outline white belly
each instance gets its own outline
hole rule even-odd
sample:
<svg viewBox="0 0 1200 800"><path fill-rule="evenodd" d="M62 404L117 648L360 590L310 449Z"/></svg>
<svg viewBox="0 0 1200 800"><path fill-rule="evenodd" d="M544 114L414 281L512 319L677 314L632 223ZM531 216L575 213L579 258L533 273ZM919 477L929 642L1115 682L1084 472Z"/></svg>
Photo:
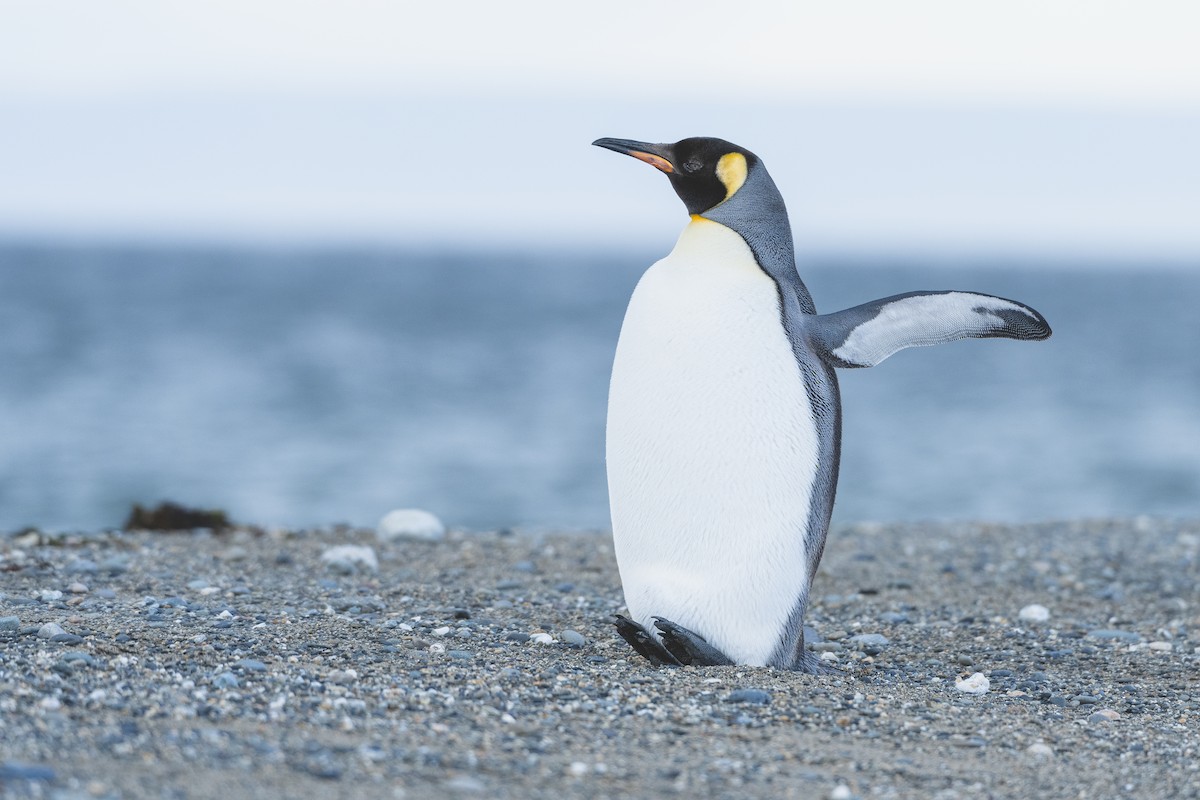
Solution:
<svg viewBox="0 0 1200 800"><path fill-rule="evenodd" d="M671 255L651 266L638 284L627 311L615 357L608 408L607 465L615 548L626 600L632 618L652 631L652 617L661 616L695 631L740 664L763 665L769 659L807 581L805 537L819 444L800 370L782 326L776 285L757 265L743 238L719 223L697 219L685 229Z"/></svg>

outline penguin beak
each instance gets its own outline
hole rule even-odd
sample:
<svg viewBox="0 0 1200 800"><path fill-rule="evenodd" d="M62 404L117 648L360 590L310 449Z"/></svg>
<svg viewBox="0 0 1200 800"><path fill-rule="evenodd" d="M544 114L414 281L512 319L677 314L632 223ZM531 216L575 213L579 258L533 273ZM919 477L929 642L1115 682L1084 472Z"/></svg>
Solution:
<svg viewBox="0 0 1200 800"><path fill-rule="evenodd" d="M592 142L593 145L631 156L645 162L667 174L671 174L675 171L671 160L672 156L670 145L649 143L630 140L610 138L602 138Z"/></svg>

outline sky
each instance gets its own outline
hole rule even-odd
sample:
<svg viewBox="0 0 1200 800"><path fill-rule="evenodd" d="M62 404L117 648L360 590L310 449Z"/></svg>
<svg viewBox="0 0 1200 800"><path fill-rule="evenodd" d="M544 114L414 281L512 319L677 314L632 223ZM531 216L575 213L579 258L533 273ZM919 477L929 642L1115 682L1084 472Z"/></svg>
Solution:
<svg viewBox="0 0 1200 800"><path fill-rule="evenodd" d="M377 241L515 247L555 244L669 243L680 226L683 209L654 170L587 145L602 135L670 142L691 135L720 135L760 154L785 193L800 245L829 250L1054 253L1200 259L1200 51L1200 5L1189 0L988 2L938 0L818 2L645 2L623 7L555 2L397 2L0 0L0 206L0 236Z"/></svg>

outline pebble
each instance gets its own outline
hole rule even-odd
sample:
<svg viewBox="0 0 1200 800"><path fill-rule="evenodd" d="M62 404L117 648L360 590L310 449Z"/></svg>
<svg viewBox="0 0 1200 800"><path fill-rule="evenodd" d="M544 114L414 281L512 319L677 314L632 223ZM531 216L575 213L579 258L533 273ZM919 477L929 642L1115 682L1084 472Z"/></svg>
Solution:
<svg viewBox="0 0 1200 800"><path fill-rule="evenodd" d="M1162 641L1149 642L1148 649L1158 652L1172 652L1173 646L1170 642Z"/></svg>
<svg viewBox="0 0 1200 800"><path fill-rule="evenodd" d="M214 687L222 689L227 689L238 688L239 684L239 680L234 673L226 671L215 676L212 681Z"/></svg>
<svg viewBox="0 0 1200 800"><path fill-rule="evenodd" d="M965 678L956 678L955 683L956 690L966 693L980 695L985 694L990 688L990 680L980 672L976 672Z"/></svg>
<svg viewBox="0 0 1200 800"><path fill-rule="evenodd" d="M882 652L883 648L890 644L890 640L885 635L874 633L860 634L849 637L848 642L856 649L860 650L868 655L877 655Z"/></svg>
<svg viewBox="0 0 1200 800"><path fill-rule="evenodd" d="M1039 758L1048 758L1054 756L1054 750L1048 745L1043 742L1036 742L1026 747L1026 753Z"/></svg>
<svg viewBox="0 0 1200 800"><path fill-rule="evenodd" d="M1113 709L1105 708L1096 711L1089 715L1088 722L1094 724L1115 721L1121 719L1121 714Z"/></svg>
<svg viewBox="0 0 1200 800"><path fill-rule="evenodd" d="M56 777L56 771L51 767L38 764L26 764L14 761L6 761L0 764L0 789L7 781L54 781Z"/></svg>
<svg viewBox="0 0 1200 800"><path fill-rule="evenodd" d="M1020 609L1018 616L1020 620L1030 622L1044 622L1049 620L1050 614L1049 610L1045 606L1038 604L1029 604Z"/></svg>
<svg viewBox="0 0 1200 800"><path fill-rule="evenodd" d="M829 793L829 800L850 800L853 796L849 787L845 784L839 784Z"/></svg>
<svg viewBox="0 0 1200 800"><path fill-rule="evenodd" d="M44 603L61 600L63 596L63 592L58 590L43 590L39 595L39 599Z"/></svg>
<svg viewBox="0 0 1200 800"><path fill-rule="evenodd" d="M548 633L542 631L538 631L530 634L530 641L539 644L547 645L556 643L555 642L554 638Z"/></svg>
<svg viewBox="0 0 1200 800"><path fill-rule="evenodd" d="M561 631L560 636L564 644L573 648L580 648L586 645L587 640L583 635L573 630L568 630Z"/></svg>
<svg viewBox="0 0 1200 800"><path fill-rule="evenodd" d="M739 703L761 705L765 705L769 703L771 699L771 695L766 691L758 689L747 688L733 691L726 697L726 701L732 703Z"/></svg>
<svg viewBox="0 0 1200 800"><path fill-rule="evenodd" d="M67 574L94 574L98 572L99 568L96 562L86 559L75 559L67 564L65 570Z"/></svg>
<svg viewBox="0 0 1200 800"><path fill-rule="evenodd" d="M71 583L67 588L67 592L74 594L86 594L89 590L88 586L80 582L76 581Z"/></svg>
<svg viewBox="0 0 1200 800"><path fill-rule="evenodd" d="M326 564L329 569L339 574L351 575L363 570L373 572L378 572L379 566L378 559L373 548L368 546L348 545L340 545L326 550L320 557L321 561Z"/></svg>
<svg viewBox="0 0 1200 800"><path fill-rule="evenodd" d="M1093 629L1086 634L1088 638L1111 641L1118 641L1133 644L1139 643L1142 640L1139 634L1131 632L1113 629Z"/></svg>
<svg viewBox="0 0 1200 800"><path fill-rule="evenodd" d="M0 632L17 632L20 628L20 618L16 616L5 616L0 618Z"/></svg>
<svg viewBox="0 0 1200 800"><path fill-rule="evenodd" d="M50 622L43 625L38 629L36 634L38 638L49 639L62 634L67 633L58 623Z"/></svg>
<svg viewBox="0 0 1200 800"><path fill-rule="evenodd" d="M397 509L387 513L380 521L376 530L376 538L382 542L391 542L401 540L439 541L445 537L446 529L440 519L431 513L420 509Z"/></svg>
<svg viewBox="0 0 1200 800"><path fill-rule="evenodd" d="M267 668L266 664L259 660L251 659L241 659L232 665L233 668L251 672L266 672Z"/></svg>
<svg viewBox="0 0 1200 800"><path fill-rule="evenodd" d="M329 673L327 677L327 682L339 685L348 685L354 683L358 680L359 675L357 671L353 669L338 669Z"/></svg>

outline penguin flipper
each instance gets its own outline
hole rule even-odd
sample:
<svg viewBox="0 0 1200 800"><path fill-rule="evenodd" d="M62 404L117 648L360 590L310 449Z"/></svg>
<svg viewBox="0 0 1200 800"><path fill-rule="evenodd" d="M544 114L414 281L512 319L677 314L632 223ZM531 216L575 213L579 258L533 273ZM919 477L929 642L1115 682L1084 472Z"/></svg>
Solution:
<svg viewBox="0 0 1200 800"><path fill-rule="evenodd" d="M655 617L655 626L660 633L663 647L682 665L708 666L725 666L734 665L734 661L697 634L675 623L660 617Z"/></svg>
<svg viewBox="0 0 1200 800"><path fill-rule="evenodd" d="M888 297L838 312L813 318L813 338L825 358L834 366L847 368L875 366L899 350L910 347L940 344L963 338L990 338L997 337L1030 340L1047 339L1052 332L1042 315L1021 303L989 295L958 291L914 292Z"/></svg>
<svg viewBox="0 0 1200 800"><path fill-rule="evenodd" d="M677 659L661 644L639 624L621 615L615 615L614 622L618 632L633 649L649 661L654 667L665 666L682 666L681 662Z"/></svg>

